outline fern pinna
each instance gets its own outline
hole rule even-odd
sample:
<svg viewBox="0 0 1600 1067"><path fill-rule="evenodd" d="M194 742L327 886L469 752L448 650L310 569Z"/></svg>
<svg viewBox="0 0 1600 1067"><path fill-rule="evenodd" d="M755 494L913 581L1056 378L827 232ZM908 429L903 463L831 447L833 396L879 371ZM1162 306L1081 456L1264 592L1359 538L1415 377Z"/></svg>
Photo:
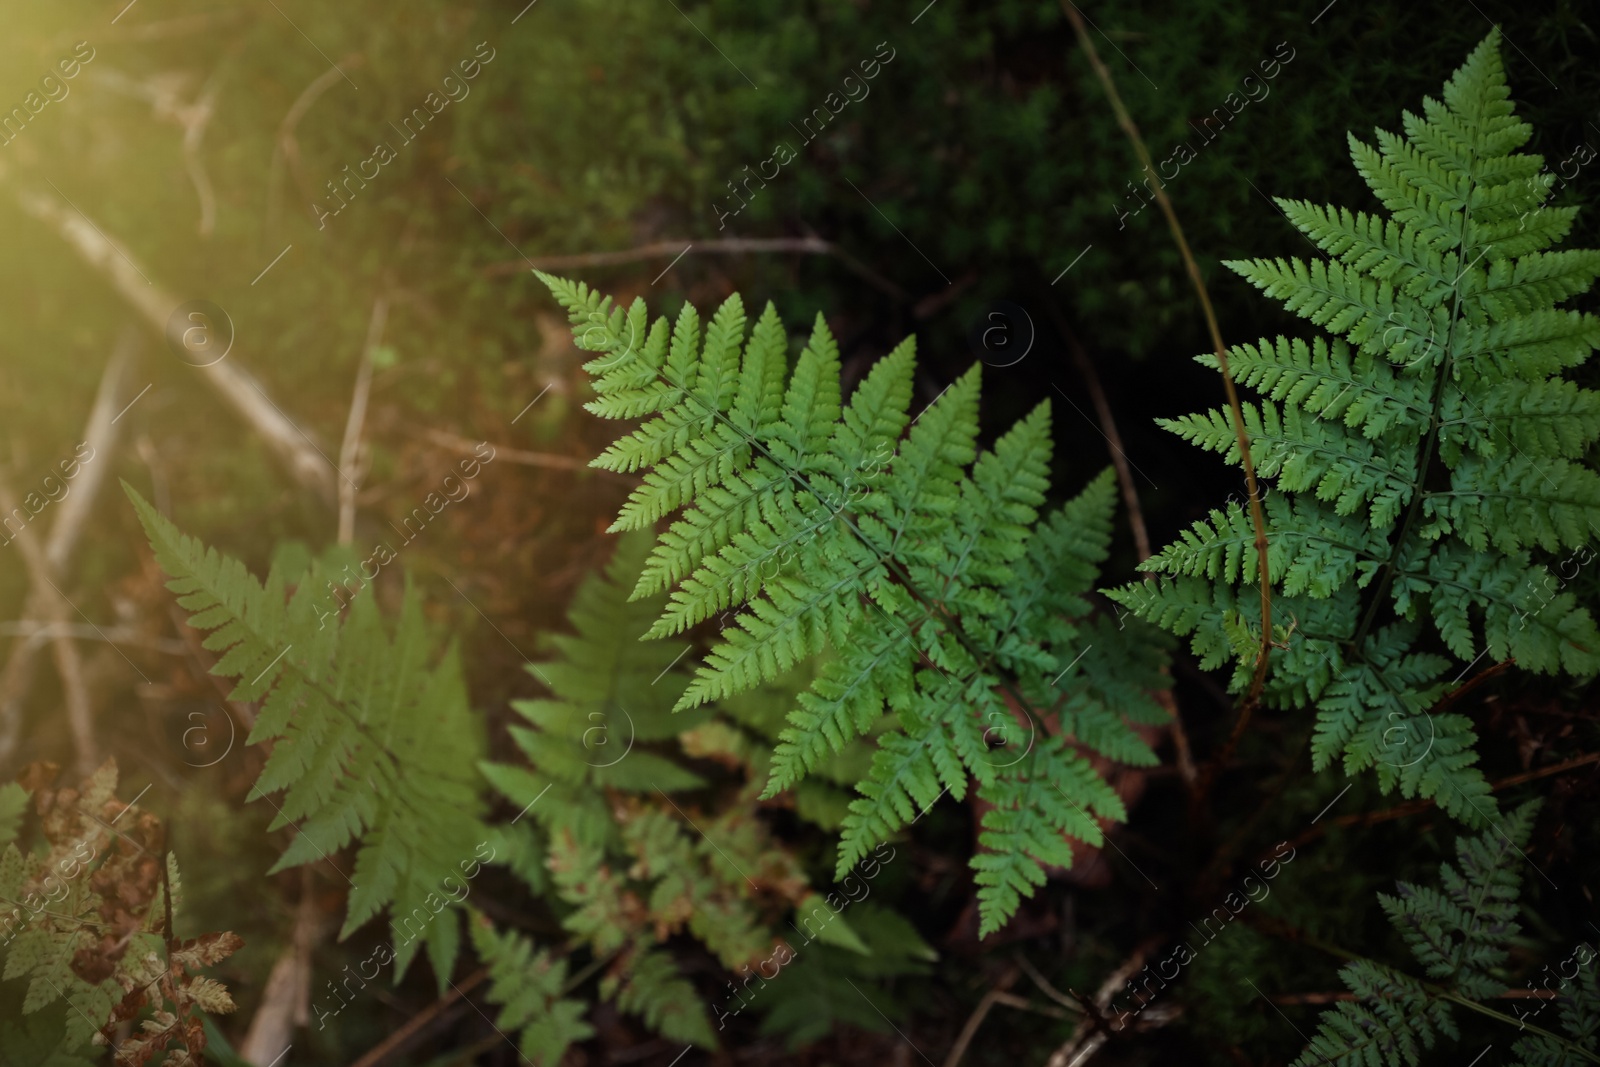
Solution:
<svg viewBox="0 0 1600 1067"><path fill-rule="evenodd" d="M171 1067L197 1067L206 1061L206 1027L200 1013L232 1013L236 1006L223 984L197 972L225 960L244 943L236 933L223 930L180 941L174 927L185 915L182 885L163 821L117 796L118 768L110 759L77 788L50 788L57 768L44 762L31 765L18 782L0 786L0 900L16 906L0 920L0 979L27 979L20 1003L0 992L0 1064L84 1067L101 1058L91 1047L111 1045L116 1067L140 1067L156 1061ZM22 835L21 817L30 806L36 815Z"/></svg>
<svg viewBox="0 0 1600 1067"><path fill-rule="evenodd" d="M1600 251L1544 251L1568 234L1576 209L1546 206L1552 182L1538 155L1519 153L1532 131L1515 118L1500 61L1497 30L1478 46L1421 115L1403 114L1404 136L1378 130L1378 148L1350 139L1355 166L1391 217L1280 199L1287 218L1330 257L1325 260L1249 260L1226 265L1333 336L1235 345L1228 355L1236 378L1265 395L1244 410L1256 470L1277 480L1267 504L1270 578L1279 589L1266 699L1280 706L1317 706L1313 756L1318 769L1342 758L1348 773L1375 766L1383 789L1431 797L1457 818L1476 824L1494 807L1477 763L1469 718L1428 711L1483 654L1539 672L1590 675L1600 668L1600 634L1587 611L1546 570L1538 555L1578 546L1600 527L1600 477L1577 462L1600 433L1600 395L1559 377L1600 345L1600 319L1555 306L1590 287L1600 269ZM1244 591L1254 576L1254 534L1242 507L1212 512L1145 565L1163 578L1110 593L1140 616L1188 638L1207 667L1235 661L1234 690L1244 689L1260 646L1260 609ZM1216 411L1163 424L1189 441L1238 461L1236 440L1225 413Z"/></svg>
<svg viewBox="0 0 1600 1067"><path fill-rule="evenodd" d="M1539 803L1531 800L1482 835L1456 841L1457 865L1440 864L1441 889L1399 882L1396 896L1379 894L1380 906L1427 976L1422 979L1370 960L1358 959L1341 969L1341 977L1357 997L1321 1014L1321 1026L1293 1067L1371 1067L1407 1067L1421 1062L1421 1049L1432 1048L1439 1035L1460 1039L1454 1012L1462 1009L1515 1026L1521 1035L1512 1046L1515 1062L1529 1067L1573 1067L1600 1062L1600 994L1593 967L1584 967L1544 990L1550 998L1513 1001L1515 1018L1485 1004L1507 991L1505 967L1520 931L1517 921L1523 867L1530 862L1524 852Z"/></svg>
<svg viewBox="0 0 1600 1067"><path fill-rule="evenodd" d="M221 654L210 673L238 680L228 699L261 706L247 743L273 745L252 793L278 811L271 828L292 827L298 832L273 871L328 858L359 839L342 938L389 906L397 982L424 943L441 987L448 979L460 942L460 917L449 901L461 867L487 835L476 765L483 748L482 727L469 705L457 650L452 646L429 668L430 642L418 595L409 586L391 634L371 594L353 597L345 618L331 622L322 605L326 575L318 565L309 572L275 564L263 585L240 563L187 536L125 484L156 555L193 627L208 632L203 647Z"/></svg>
<svg viewBox="0 0 1600 1067"><path fill-rule="evenodd" d="M640 642L664 606L662 595L629 602L653 541L646 533L621 537L607 571L584 582L568 611L573 634L545 634L540 643L551 655L528 668L551 693L547 698L514 704L527 723L509 729L528 766L485 761L481 771L523 813L501 829L510 865L557 913L571 937L565 948L539 946L480 919L474 926L474 944L491 971L490 999L504 1006L497 1025L519 1033L523 1054L535 1063L556 1064L569 1044L592 1035L585 1003L563 997L571 984L566 957L584 953L603 971L599 994L671 1040L713 1047L733 1006L720 1009L714 1030L695 988L680 972L667 943L677 934L690 933L748 988L777 950L805 966L827 953L832 967L812 980L783 978L783 990L756 1003L775 1029L794 1036L839 1013L824 1006L802 1017L783 1014L785 1004L819 986L835 1000L857 997L839 976L856 980L874 1000L888 997L871 979L917 970L914 958L929 952L907 923L889 923L890 937L863 942L842 912L843 897L816 893L792 851L771 836L746 788L709 810L684 795L711 784L683 767L675 737L714 725L709 705L675 717L670 711L689 684L688 672L676 665L681 650L660 642ZM722 738L736 728L718 717ZM804 928L819 944L792 935ZM704 740L699 754L713 755Z"/></svg>
<svg viewBox="0 0 1600 1067"><path fill-rule="evenodd" d="M1121 799L1093 770L1080 744L1126 762L1156 761L1127 721L1158 722L1160 707L1127 679L1161 684L1148 647L1111 628L1090 642L1072 620L1088 614L1085 594L1105 553L1113 498L1109 475L1039 522L1048 482L1051 413L1043 402L981 455L977 446L979 377L975 366L914 419L910 413L915 342L907 340L878 362L844 402L837 346L820 315L790 372L788 338L770 303L752 327L736 294L706 323L687 305L672 323L649 320L642 299L624 311L586 286L540 274L571 318L597 397L587 408L603 418L647 420L594 461L606 470L646 472L612 529L647 529L674 513L680 516L660 535L634 595L671 594L651 637L679 634L715 616L735 612L678 705L686 709L752 688L831 646L834 651L791 715L773 759L767 796L792 786L837 749L869 731L888 708L898 727L881 733L871 767L844 821L838 864L840 875L946 793L965 798L970 777L987 803L975 866L983 934L996 930L1045 877L1042 865L1070 865L1068 836L1097 845L1104 839L1096 817L1126 818ZM1047 733L1029 707L1060 716L1060 731Z"/></svg>

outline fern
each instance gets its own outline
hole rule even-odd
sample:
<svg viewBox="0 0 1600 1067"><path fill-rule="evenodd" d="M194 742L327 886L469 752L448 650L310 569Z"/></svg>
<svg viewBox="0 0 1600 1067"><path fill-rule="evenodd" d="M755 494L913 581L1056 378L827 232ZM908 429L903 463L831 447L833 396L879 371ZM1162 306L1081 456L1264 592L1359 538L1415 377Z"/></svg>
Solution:
<svg viewBox="0 0 1600 1067"><path fill-rule="evenodd" d="M1555 307L1589 288L1600 271L1600 251L1546 251L1569 231L1575 209L1546 206L1551 183L1539 156L1517 152L1532 132L1513 115L1494 31L1418 115L1404 113L1404 136L1380 131L1376 149L1351 137L1353 161L1390 217L1281 199L1287 218L1329 256L1324 261L1249 260L1226 265L1332 336L1307 342L1282 338L1232 347L1229 359L1239 381L1264 395L1243 410L1257 472L1277 482L1268 501L1268 567L1280 622L1264 697L1279 706L1316 706L1315 764L1319 770L1341 759L1348 774L1375 767L1384 790L1431 797L1455 817L1477 825L1493 811L1467 718L1429 710L1483 654L1535 671L1590 676L1600 669L1600 635L1589 612L1569 593L1541 597L1551 577L1537 554L1578 546L1600 527L1600 476L1575 462L1600 433L1600 394L1559 378L1600 344L1600 318ZM1236 504L1197 523L1145 565L1161 579L1109 592L1139 616L1188 638L1207 668L1234 662L1233 688L1247 685L1260 641L1260 609L1240 591L1254 581L1253 530ZM1167 421L1167 429L1234 462L1241 457L1225 413L1216 411Z"/></svg>
<svg viewBox="0 0 1600 1067"><path fill-rule="evenodd" d="M1507 989L1504 967L1520 928L1516 922L1526 846L1539 801L1530 801L1481 836L1457 839L1456 865L1441 864L1439 889L1400 882L1397 896L1378 895L1390 922L1428 976L1422 980L1368 960L1357 960L1340 970L1347 986L1358 997L1322 1014L1318 1031L1293 1067L1368 1067L1381 1064L1397 1067L1420 1063L1422 1050L1432 1048L1440 1036L1460 1038L1452 1013L1460 1007L1517 1025L1526 1033L1514 1046L1522 1062L1534 1067L1568 1067L1600 1061L1595 1054L1600 1031L1600 1000L1592 970L1582 974L1570 990L1565 979L1557 997L1560 1019L1571 1040L1529 1023L1521 1011L1517 1020L1480 1004Z"/></svg>
<svg viewBox="0 0 1600 1067"><path fill-rule="evenodd" d="M946 793L962 800L975 779L977 794L995 806L986 824L978 868L982 933L996 931L1043 876L1043 865L1071 862L1064 834L1098 845L1104 838L1095 817L1124 818L1121 800L1090 767L1084 747L1143 762L1154 758L1120 718L1159 716L1146 692L1090 715L1098 725L1071 745L1043 736L1038 714L1066 691L1053 685L1084 651L1078 630L1060 612L1088 613L1083 597L1103 556L1113 499L1109 474L1041 522L1051 449L1049 406L1043 402L981 455L977 445L979 377L974 367L913 420L910 411L915 344L909 339L877 363L845 401L837 345L820 314L791 372L785 331L770 303L750 328L741 299L731 296L705 324L691 305L672 323L649 319L641 299L625 312L586 286L540 275L571 317L597 396L588 409L604 418L647 419L594 461L607 470L646 472L612 529L644 529L677 514L659 538L634 595L671 594L650 636L672 636L722 613L736 611L677 705L683 710L743 693L831 649L791 715L771 762L767 797L793 786L892 712L895 726L877 735L877 751L843 822L839 875ZM1096 652L1116 672L1127 641ZM1012 752L990 751L1002 739L1016 740Z"/></svg>
<svg viewBox="0 0 1600 1067"><path fill-rule="evenodd" d="M231 1013L236 1007L224 985L197 972L222 961L242 945L242 939L228 930L179 941L173 923L183 907L176 863L165 849L166 829L157 817L117 798L118 770L110 759L78 788L48 788L56 772L51 764L35 764L24 773L24 783L0 788L0 805L11 808L19 794L32 796L42 848L19 848L16 821L0 829L0 899L12 907L5 919L0 978L27 983L13 1021L0 1022L0 1063L70 1067L84 1062L85 1045L112 1045L116 1067L139 1067L155 1059L172 1067L202 1064L207 1042L200 1013ZM137 1021L130 1034L122 1028Z"/></svg>
<svg viewBox="0 0 1600 1067"><path fill-rule="evenodd" d="M711 1048L718 1041L700 997L667 948L675 934L690 933L730 971L746 971L771 954L791 915L795 922L821 903L792 852L774 839L755 812L755 786L747 785L710 812L670 795L699 790L708 783L681 767L682 750L724 758L744 731L706 706L675 716L670 712L690 681L678 664L683 648L640 640L660 614L664 596L628 600L652 546L648 535L632 532L622 537L606 571L582 584L568 612L572 635L545 635L540 644L550 655L528 668L551 693L551 698L514 703L527 724L510 731L527 764L484 762L482 772L527 817L513 838L514 867L557 911L571 937L563 951L589 953L604 970L598 995L671 1040ZM516 950L535 992L523 994L509 972L489 996L511 1011L520 996L548 996L549 949L530 957L531 947ZM820 938L852 955L869 951L841 917L822 926ZM756 722L788 689L767 686L742 695L744 721ZM698 742L670 743L687 726ZM557 1045L536 1043L550 1057L560 1057ZM550 1032L572 1041L570 1026ZM501 938L497 959L512 953Z"/></svg>
<svg viewBox="0 0 1600 1067"><path fill-rule="evenodd" d="M469 927L474 948L487 967L490 979L489 998L502 1006L495 1024L503 1030L519 1031L518 1052L537 1067L557 1067L570 1044L593 1036L595 1031L583 1019L585 1004L563 997L568 977L566 963L543 950L536 950L526 938L516 934L499 934L483 916L475 916Z"/></svg>
<svg viewBox="0 0 1600 1067"><path fill-rule="evenodd" d="M458 874L458 863L486 834L475 764L482 747L481 728L470 711L456 649L450 647L431 669L426 666L429 640L417 594L409 586L391 634L371 596L353 598L346 618L331 625L318 605L322 570L291 578L277 565L262 584L243 565L188 537L125 485L190 625L209 634L203 646L221 654L211 673L237 679L230 700L261 703L248 743L274 746L252 792L257 799L283 792L272 828L292 826L298 833L273 870L325 859L359 839L342 939L388 906L398 979L424 943L441 987L451 972L460 941L459 915L445 903L444 879Z"/></svg>

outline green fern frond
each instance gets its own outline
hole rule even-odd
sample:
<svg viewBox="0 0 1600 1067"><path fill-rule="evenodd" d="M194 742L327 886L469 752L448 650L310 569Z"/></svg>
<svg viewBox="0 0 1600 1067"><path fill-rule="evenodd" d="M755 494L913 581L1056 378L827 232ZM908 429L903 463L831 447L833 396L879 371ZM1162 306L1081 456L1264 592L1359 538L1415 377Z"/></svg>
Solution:
<svg viewBox="0 0 1600 1067"><path fill-rule="evenodd" d="M570 1045L594 1036L595 1030L584 1020L587 1005L564 997L567 974L566 961L552 955L548 949L535 949L533 943L521 934L496 931L487 918L475 914L469 924L471 940L478 955L488 969L490 982L487 998L501 1006L495 1025L503 1031L518 1033L517 1050L536 1067L557 1067Z"/></svg>
<svg viewBox="0 0 1600 1067"><path fill-rule="evenodd" d="M247 743L273 746L251 795L258 799L282 791L272 829L291 825L298 833L273 870L323 860L359 840L342 938L388 907L398 976L425 943L442 985L450 972L459 938L459 918L437 893L486 832L475 764L483 746L481 727L470 709L458 653L452 645L429 668L430 643L417 594L409 585L393 630L381 618L373 596L353 597L345 620L321 606L323 577L318 569L292 580L276 567L263 585L238 562L186 535L125 485L173 592L197 630L208 631L203 647L221 654L211 673L238 680L228 697L237 702L261 701L261 710Z"/></svg>
<svg viewBox="0 0 1600 1067"><path fill-rule="evenodd" d="M1454 1038L1458 1035L1446 1004L1429 996L1419 983L1401 973L1365 960L1342 967L1340 975L1348 988L1362 999L1358 1002L1342 1002L1333 1011L1323 1012L1318 1031L1292 1067L1380 1067L1412 1067L1421 1062L1423 1050L1433 1048L1440 1034Z"/></svg>
<svg viewBox="0 0 1600 1067"><path fill-rule="evenodd" d="M1584 1067L1600 1060L1600 980L1591 966L1579 973L1556 994L1555 1003L1559 1008L1558 1019L1567 1036L1564 1040L1545 1034L1531 1034L1521 1037L1512 1048L1522 1067Z"/></svg>
<svg viewBox="0 0 1600 1067"><path fill-rule="evenodd" d="M1114 494L1107 474L1065 507L1043 518L1051 453L1050 408L1042 403L984 450L978 447L979 369L964 374L914 418L910 413L915 348L909 339L879 361L846 399L841 387L839 349L821 316L786 380L778 366L787 343L770 306L747 339L739 299L724 302L701 339L693 311L681 312L667 349L638 303L626 315L583 285L540 275L571 317L580 348L601 354L588 365L599 398L589 409L605 417L653 416L597 461L616 469L645 470L645 482L624 508L617 528L638 528L678 513L659 538L634 594L641 599L667 590L671 600L648 637L678 634L710 618L733 613L677 704L681 710L735 699L811 660L822 659L809 690L799 695L770 762L766 796L800 785L841 750L871 736L877 749L841 824L840 874L946 793L961 800L972 779L1018 813L1015 842L1032 868L1071 861L1064 835L1101 833L1061 801L1038 794L1033 760L1008 758L998 725L1010 722L1020 751L1042 728L1036 710L1070 697L1067 717L1093 751L1143 764L1154 758L1128 721L1153 721L1160 708L1132 680L1159 689L1162 647L1106 637L1097 663L1079 670L1079 626L1108 539ZM1026 873L980 901L987 933L1014 912ZM1105 801L1099 776L1068 774L1069 800L1093 810Z"/></svg>
<svg viewBox="0 0 1600 1067"><path fill-rule="evenodd" d="M1351 137L1352 160L1388 215L1279 200L1290 221L1328 254L1326 260L1250 260L1226 265L1332 337L1234 346L1229 357L1237 380L1266 397L1243 408L1252 459L1268 488L1268 572L1275 589L1273 617L1296 623L1271 656L1264 697L1281 706L1316 705L1315 762L1376 771L1382 787L1433 797L1459 819L1478 824L1494 813L1465 720L1428 711L1482 653L1536 672L1591 676L1600 670L1600 634L1588 609L1547 572L1537 554L1575 548L1600 531L1600 475L1580 461L1600 435L1600 394L1558 377L1600 347L1600 318L1555 306L1588 290L1600 272L1598 251L1545 251L1571 229L1572 210L1546 207L1551 184L1538 156L1518 152L1533 132L1514 116L1494 30L1471 54L1437 99L1403 116L1403 134L1379 131L1373 146ZM1188 639L1207 669L1232 663L1235 691L1249 685L1260 642L1254 528L1238 506L1212 513L1144 564L1163 578L1108 593L1137 615ZM1186 439L1237 463L1239 446L1227 413L1212 410L1163 423ZM1411 648L1439 642L1459 664Z"/></svg>
<svg viewBox="0 0 1600 1067"><path fill-rule="evenodd" d="M1440 889L1399 882L1397 895L1379 894L1380 905L1428 977L1425 981L1365 959L1342 968L1341 977L1358 999L1322 1013L1318 1031L1294 1067L1317 1064L1415 1066L1440 1035L1459 1038L1451 1013L1463 1006L1507 1022L1516 1021L1476 1003L1501 995L1508 985L1503 969L1520 928L1516 920L1527 845L1539 801L1522 804L1486 833L1456 840L1456 864L1440 864ZM1560 996L1562 1020L1574 1040L1563 1040L1545 1030L1520 1038L1515 1051L1530 1065L1594 1063L1596 1038L1600 1030L1599 1000L1592 971L1572 989L1564 979Z"/></svg>

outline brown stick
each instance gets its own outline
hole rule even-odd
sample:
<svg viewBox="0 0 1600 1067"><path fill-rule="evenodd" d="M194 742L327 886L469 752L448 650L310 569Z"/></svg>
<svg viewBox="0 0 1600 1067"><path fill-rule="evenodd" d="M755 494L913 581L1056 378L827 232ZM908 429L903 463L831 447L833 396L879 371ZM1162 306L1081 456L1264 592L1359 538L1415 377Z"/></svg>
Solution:
<svg viewBox="0 0 1600 1067"><path fill-rule="evenodd" d="M1054 1051L1047 1061L1045 1067L1077 1067L1086 1061L1108 1041L1111 1033L1104 1017L1120 987L1143 967L1148 954L1160 946L1162 938L1153 937L1140 944L1129 958L1103 981L1092 1001L1078 995L1087 1015L1075 1028L1068 1040ZM1165 1022L1169 1016L1144 1012L1151 1023Z"/></svg>
<svg viewBox="0 0 1600 1067"><path fill-rule="evenodd" d="M698 254L735 255L765 252L782 252L831 256L875 287L901 301L909 300L904 290L869 268L838 246L814 235L797 238L729 238L692 241L688 239L665 240L626 250L551 256L492 263L481 270L484 275L495 276L522 273L533 267L544 270L557 270L627 264L649 259L678 256L690 245Z"/></svg>
<svg viewBox="0 0 1600 1067"><path fill-rule="evenodd" d="M1137 488L1115 419L1093 362L1067 323L1057 304L1049 303L1048 307L1078 369L1089 389L1101 430L1111 447L1112 464L1117 472L1140 564L1153 554ZM1193 761L1192 752L1175 700L1169 688L1156 691L1155 697L1169 716L1180 776L1193 793L1198 787L1199 773ZM1146 579L1154 580L1154 574L1147 574ZM1163 673L1170 672L1163 666Z"/></svg>
<svg viewBox="0 0 1600 1067"><path fill-rule="evenodd" d="M323 921L316 905L311 867L303 867L301 881L301 894L291 941L283 950L268 976L259 1006L237 1050L241 1058L260 1067L270 1064L291 1044L294 1028L309 1024L309 1003L312 980L312 951L321 933Z"/></svg>
<svg viewBox="0 0 1600 1067"><path fill-rule="evenodd" d="M503 459L520 465L578 471L585 471L621 479L637 485L639 478L590 466L588 461L571 456L514 449L503 445L492 445L495 460ZM481 443L445 431L429 428L424 431L430 440L453 451L465 454L472 453Z"/></svg>
<svg viewBox="0 0 1600 1067"><path fill-rule="evenodd" d="M1254 677L1229 739L1214 762L1208 766L1199 790L1204 795L1219 768L1227 763L1243 732L1264 687L1272 640L1270 579L1266 526L1248 437L1244 424L1242 410L1219 327L1205 283L1166 191L1159 180L1152 191L1165 217L1201 306L1222 376L1245 475L1259 563L1262 635ZM1061 0L1061 5L1089 61L1105 89L1118 122L1145 168L1152 174L1157 172L1138 128L1122 102L1111 75L1099 57L1078 10L1070 0Z"/></svg>
<svg viewBox="0 0 1600 1067"><path fill-rule="evenodd" d="M101 487L110 473L110 457L120 428L117 424L126 391L126 384L142 344L137 328L129 327L122 331L101 378L81 441L90 448L91 463L81 464L72 488L57 504L43 551L42 572L57 581L67 575L83 530ZM46 628L20 639L12 649L0 678L0 767L6 766L14 755L23 722L23 707L32 688L37 654L47 643L66 638L69 631L60 628L71 619L50 617ZM55 597L35 581L23 608L23 620L37 620L50 614ZM56 654L59 669L63 654L70 660L76 650ZM81 670L71 671L75 679L82 679Z"/></svg>
<svg viewBox="0 0 1600 1067"><path fill-rule="evenodd" d="M1427 811L1437 806L1433 799L1419 799L1377 812L1355 814L1337 817L1303 832L1289 842L1291 847L1298 847L1324 836L1328 828L1354 826L1366 827ZM1552 766L1506 778L1490 784L1490 792L1497 792L1538 779L1563 773L1581 767L1600 762L1600 750Z"/></svg>
<svg viewBox="0 0 1600 1067"><path fill-rule="evenodd" d="M96 461L81 466L73 489L58 503L44 550L52 575L66 575L101 488L111 476L110 454L114 449L121 429L118 417L132 398L131 377L145 342L136 328L130 323L120 332L102 377L84 429L82 441L92 449Z"/></svg>
<svg viewBox="0 0 1600 1067"><path fill-rule="evenodd" d="M53 656L62 685L69 726L73 739L79 773L85 777L91 775L101 762L93 726L93 710L82 659L74 642L66 633L52 627L51 645ZM9 541L21 555L32 584L30 603L36 598L43 603L45 622L58 625L68 623L74 610L70 602L51 581L43 550L36 544L32 530L24 526ZM0 511L9 516L17 510L16 499L8 484L0 478Z"/></svg>
<svg viewBox="0 0 1600 1067"><path fill-rule="evenodd" d="M341 69L360 65L363 58L359 55L344 56L337 67L332 67L306 86L293 103L280 123L268 174L267 233L275 232L283 170L286 166L308 204L318 198L300 164L299 146L295 134L299 122L317 99L344 78Z"/></svg>
<svg viewBox="0 0 1600 1067"><path fill-rule="evenodd" d="M945 1060L942 1067L957 1067L985 1018L1000 997L1006 995L1010 987L1014 984L1020 973L1016 967L1010 967L1003 975L995 987L987 991L967 1020Z"/></svg>
<svg viewBox="0 0 1600 1067"><path fill-rule="evenodd" d="M352 1063L349 1067L375 1067L390 1055L402 1049L455 1002L464 998L465 994L486 980L488 976L488 969L480 969L454 985L451 992L441 997L431 1005L415 1015L391 1035Z"/></svg>
<svg viewBox="0 0 1600 1067"><path fill-rule="evenodd" d="M334 481L336 468L309 436L270 399L259 384L239 364L235 355L195 370L264 441L295 480L331 507L335 502ZM24 211L50 226L139 313L158 334L165 336L169 317L181 302L153 284L124 247L78 211L45 194L17 189L14 197Z"/></svg>

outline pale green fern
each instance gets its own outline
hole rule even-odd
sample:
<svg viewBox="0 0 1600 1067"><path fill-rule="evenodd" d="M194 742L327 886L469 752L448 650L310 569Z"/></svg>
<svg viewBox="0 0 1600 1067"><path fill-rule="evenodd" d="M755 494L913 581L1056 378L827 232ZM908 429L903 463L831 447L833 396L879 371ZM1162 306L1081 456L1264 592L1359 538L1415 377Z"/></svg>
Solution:
<svg viewBox="0 0 1600 1067"><path fill-rule="evenodd" d="M915 346L909 339L876 364L845 402L837 346L821 316L790 371L788 338L771 304L751 327L739 297L729 297L707 324L687 305L673 323L649 320L642 299L625 312L586 286L540 275L572 318L598 396L587 407L600 417L646 420L594 461L608 470L645 472L613 529L646 529L675 513L679 517L660 535L635 594L671 593L651 636L672 636L726 612L736 612L678 704L685 710L751 689L830 648L834 651L792 713L773 759L767 795L789 788L892 711L897 728L885 731L843 825L839 874L947 793L964 799L971 779L988 803L976 866L983 933L997 929L1044 878L1043 865L1070 865L1069 836L1098 846L1104 839L1096 817L1126 818L1121 799L1092 769L1082 746L1134 763L1156 760L1128 721L1157 722L1163 714L1140 685L1124 685L1107 704L1084 681L1090 671L1157 687L1159 661L1120 631L1106 630L1092 657L1078 625L1105 543L1113 500L1110 478L1102 475L1077 499L1040 521L1051 450L1049 404L1041 404L983 453L978 448L978 368L962 376L914 420L910 413ZM1039 719L1043 710L1063 710L1064 732L1047 735Z"/></svg>

